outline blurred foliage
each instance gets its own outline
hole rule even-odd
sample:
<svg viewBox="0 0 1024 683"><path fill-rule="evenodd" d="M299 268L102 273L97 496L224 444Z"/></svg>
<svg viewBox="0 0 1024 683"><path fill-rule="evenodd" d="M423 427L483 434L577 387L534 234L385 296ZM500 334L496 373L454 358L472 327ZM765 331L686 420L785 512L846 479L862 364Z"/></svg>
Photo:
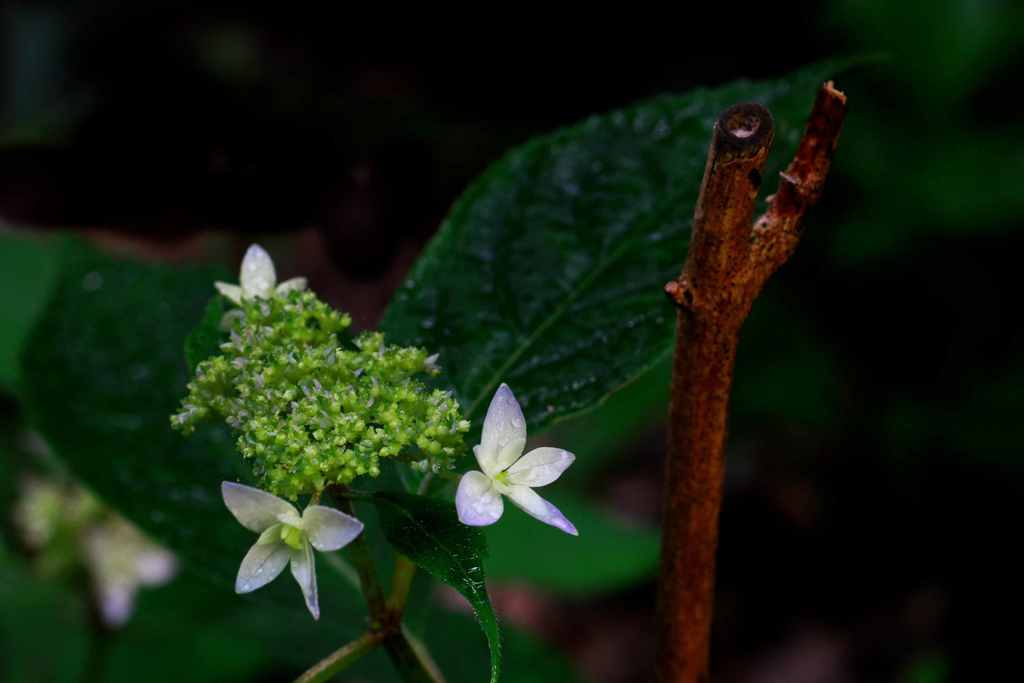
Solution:
<svg viewBox="0 0 1024 683"><path fill-rule="evenodd" d="M856 139L858 144L842 145L840 168L845 179L857 185L857 199L829 229L834 238L830 255L835 261L849 265L906 256L921 245L943 239L974 237L989 232L1002 235L1019 229L1024 202L1019 180L1024 174L1024 147L1006 144L1024 134L1024 126L1007 94L1001 93L999 83L1013 72L1013 64L1024 56L1020 35L1024 12L1019 4L995 1L941 0L930 4L927 13L910 3L868 3L849 0L832 5L832 29L853 35L856 43L886 52L885 68L866 71L847 82L847 87L872 95L858 101L843 134L845 140ZM885 173L879 173L879 163L885 163Z"/></svg>
<svg viewBox="0 0 1024 683"><path fill-rule="evenodd" d="M41 580L33 576L5 549L0 549L0 681L12 683L69 683L80 680L82 673L86 670L90 644L87 629L87 614L82 600L59 582Z"/></svg>
<svg viewBox="0 0 1024 683"><path fill-rule="evenodd" d="M653 574L658 562L658 535L654 529L628 524L616 519L579 496L565 491L551 490L544 493L582 531L580 537L570 539L555 529L539 528L534 520L518 510L509 510L502 518L501 523L486 529L491 551L487 566L489 574L494 579L527 582L561 595L576 597L604 593L631 586Z"/></svg>

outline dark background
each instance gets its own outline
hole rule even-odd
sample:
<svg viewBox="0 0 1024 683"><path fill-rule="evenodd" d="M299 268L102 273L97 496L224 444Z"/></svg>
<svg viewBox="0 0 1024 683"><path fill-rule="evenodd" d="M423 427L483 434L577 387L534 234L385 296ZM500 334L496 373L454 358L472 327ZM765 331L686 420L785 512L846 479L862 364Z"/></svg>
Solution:
<svg viewBox="0 0 1024 683"><path fill-rule="evenodd" d="M271 12L218 3L183 10L158 3L8 3L0 12L0 227L78 230L110 248L160 260L236 260L245 244L258 238L279 254L281 271L308 273L314 290L352 313L359 327L373 326L406 270L466 184L510 147L545 131L655 94L749 78L776 77L813 60L852 54L880 55L882 59L836 79L850 99L850 115L824 199L811 215L800 250L769 287L745 330L735 387L714 638L716 681L980 681L1015 677L1021 562L1013 559L1024 474L1021 388L1024 384L1019 262L1024 242L1024 120L1011 92L1024 64L1024 11L1010 2L944 0L927 4L891 2L791 3L723 16L624 22L601 32L583 26L518 28L499 13L445 33L425 26L407 41L389 24L350 16L322 17L285 4ZM649 681L653 644L653 579L638 586L584 601L498 586L498 610L566 652L582 675L596 681ZM588 469L587 491L631 523L657 523L666 371L614 403L635 415ZM587 431L586 418L562 429Z"/></svg>

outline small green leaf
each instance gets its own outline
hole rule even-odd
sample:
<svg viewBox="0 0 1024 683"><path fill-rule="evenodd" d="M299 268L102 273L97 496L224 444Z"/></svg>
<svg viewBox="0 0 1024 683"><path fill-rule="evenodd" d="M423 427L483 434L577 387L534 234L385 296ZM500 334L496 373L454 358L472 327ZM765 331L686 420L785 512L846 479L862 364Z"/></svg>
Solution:
<svg viewBox="0 0 1024 683"><path fill-rule="evenodd" d="M194 374L197 367L201 361L219 352L220 344L227 339L227 334L221 329L221 322L225 313L224 298L219 295L214 295L207 304L202 317L198 324L186 338L184 348L186 358L190 372Z"/></svg>
<svg viewBox="0 0 1024 683"><path fill-rule="evenodd" d="M501 668L501 641L497 620L486 589L483 562L486 552L486 543L483 533L477 528L466 526L459 522L453 504L415 495L399 493L376 493L372 499L378 509L385 535L396 549L426 571L455 589L469 601L485 634L490 649L491 683L497 683Z"/></svg>
<svg viewBox="0 0 1024 683"><path fill-rule="evenodd" d="M597 406L612 393L657 363L671 348L676 313L663 295L663 283L678 275L683 260L713 124L722 110L741 101L758 101L769 107L775 118L776 146L766 172L768 179L791 157L821 81L840 68L838 63L813 66L779 81L733 83L722 87L660 97L588 120L524 144L493 165L463 194L388 309L382 327L393 339L441 352L439 362L469 417L478 424L500 382L511 384L534 434L551 423ZM769 179L767 193L776 185Z"/></svg>

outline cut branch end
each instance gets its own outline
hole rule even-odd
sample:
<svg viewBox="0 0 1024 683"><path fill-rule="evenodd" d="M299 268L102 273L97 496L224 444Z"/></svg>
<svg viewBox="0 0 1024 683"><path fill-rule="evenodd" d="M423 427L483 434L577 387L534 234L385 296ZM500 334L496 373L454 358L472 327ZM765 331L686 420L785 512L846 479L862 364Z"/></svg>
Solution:
<svg viewBox="0 0 1024 683"><path fill-rule="evenodd" d="M716 123L695 211L692 238L680 277L666 284L664 291L677 307L677 335L669 412L659 605L658 679L663 683L703 683L709 679L709 642L713 601L719 512L721 504L728 405L740 328L765 281L791 255L799 240L799 223L808 207L817 201L830 168L846 109L846 96L827 81L819 91L795 158L780 178L780 185L765 214L752 225L755 202L761 183L761 173L775 130L770 112L758 104L740 104L725 110Z"/></svg>

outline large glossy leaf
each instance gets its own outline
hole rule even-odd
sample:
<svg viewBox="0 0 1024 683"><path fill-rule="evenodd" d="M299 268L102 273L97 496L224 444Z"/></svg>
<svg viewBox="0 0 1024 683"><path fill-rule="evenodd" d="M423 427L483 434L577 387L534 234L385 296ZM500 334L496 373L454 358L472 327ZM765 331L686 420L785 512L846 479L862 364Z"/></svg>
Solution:
<svg viewBox="0 0 1024 683"><path fill-rule="evenodd" d="M186 438L170 430L169 416L177 408L188 374L183 351L185 338L202 316L215 279L224 279L224 273L210 268L174 268L141 264L111 258L80 245L67 250L53 298L26 344L19 391L30 421L74 474L106 502L177 553L188 570L200 573L230 593L239 562L256 537L241 527L225 509L219 493L222 480L245 480L249 474L226 431L211 428ZM319 573L323 621L331 622L337 639L358 635L366 611L356 593L321 563ZM288 574L243 600L267 603L282 611L278 626L301 632L314 624L303 607L300 592ZM325 652L311 653L311 661Z"/></svg>
<svg viewBox="0 0 1024 683"><path fill-rule="evenodd" d="M398 493L377 493L372 498L379 512L385 535L395 548L429 573L455 589L468 600L486 637L490 651L491 682L495 683L499 677L501 666L501 639L496 617L486 590L483 560L486 555L486 542L480 529L463 525L458 519L453 504L415 495Z"/></svg>
<svg viewBox="0 0 1024 683"><path fill-rule="evenodd" d="M518 147L492 166L459 200L388 309L382 326L398 341L420 345L441 353L440 362L469 415L478 425L492 394L502 381L513 386L532 430L593 407L657 362L670 348L675 316L662 291L663 284L678 273L686 251L688 235L714 120L724 108L742 101L758 101L769 107L775 116L776 140L769 173L789 160L821 81L836 70L836 65L818 65L778 81L737 83L678 96L664 96L591 119Z"/></svg>

